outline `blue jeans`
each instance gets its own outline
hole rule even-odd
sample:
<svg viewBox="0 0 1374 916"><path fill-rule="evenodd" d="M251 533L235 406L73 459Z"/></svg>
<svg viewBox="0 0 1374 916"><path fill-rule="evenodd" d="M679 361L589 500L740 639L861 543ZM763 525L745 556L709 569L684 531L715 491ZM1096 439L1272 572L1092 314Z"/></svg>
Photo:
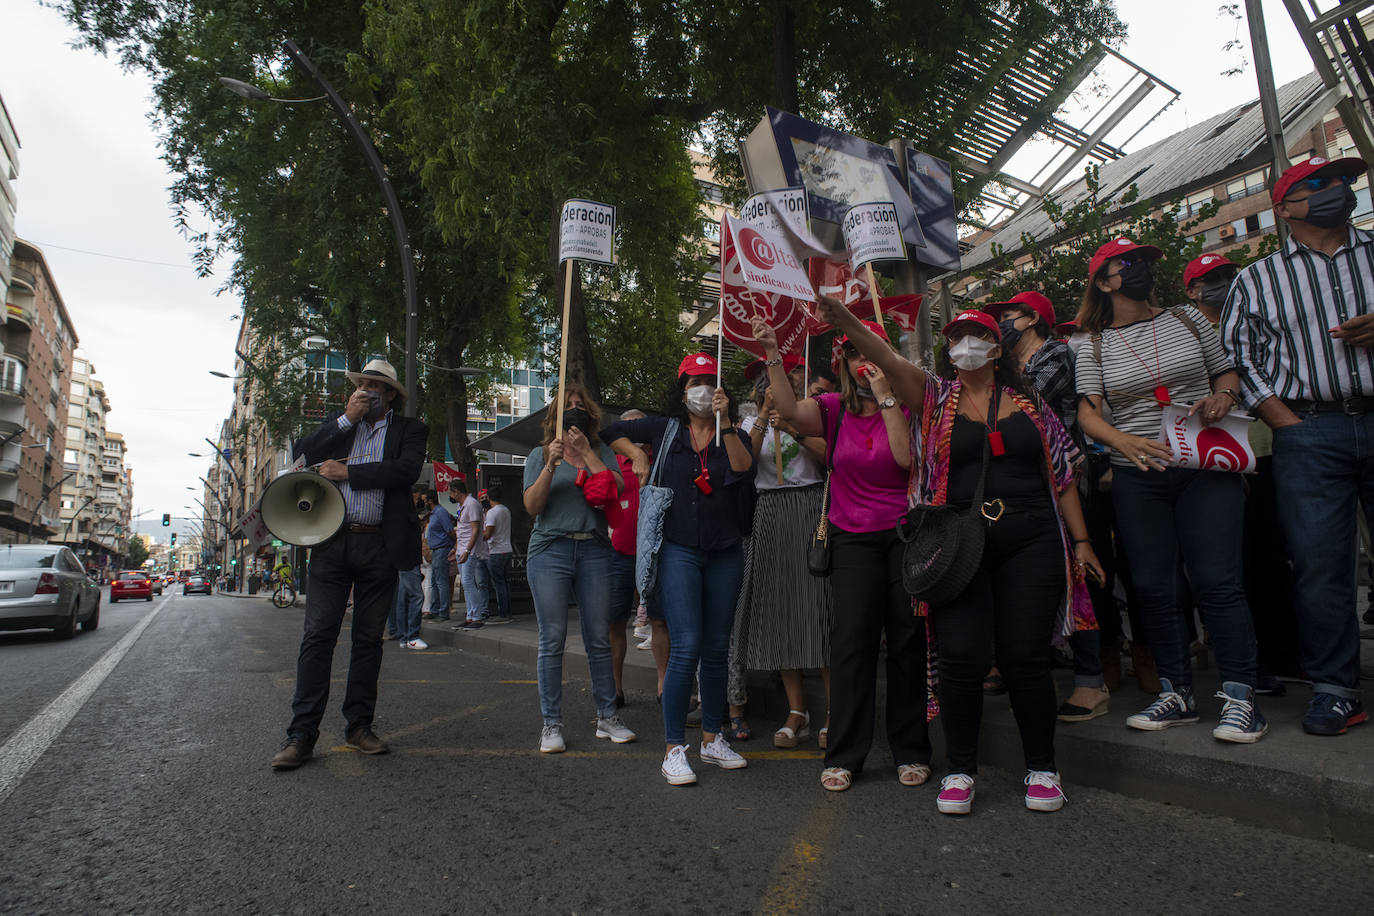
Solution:
<svg viewBox="0 0 1374 916"><path fill-rule="evenodd" d="M1113 498L1118 528L1138 599L1143 626L1161 677L1168 678L1176 689L1192 687L1192 673L1189 649L1189 613L1180 604L1180 594L1187 594L1180 571L1180 559L1194 598L1201 610L1222 679L1253 687L1256 675L1256 646L1253 623L1243 587L1243 482L1237 473L1177 468L1147 472L1118 465L1113 470Z"/></svg>
<svg viewBox="0 0 1374 916"><path fill-rule="evenodd" d="M496 600L498 616L502 619L508 619L511 615L510 595L508 581L509 568L513 557L512 553L490 554L487 561L491 590Z"/></svg>
<svg viewBox="0 0 1374 916"><path fill-rule="evenodd" d="M561 537L527 558L527 576L533 597L539 631L537 666L541 710L545 725L561 724L562 672L570 602L575 596L592 682L592 694L598 717L616 716L616 696L610 648L608 615L610 595L611 547L597 539L579 540Z"/></svg>
<svg viewBox="0 0 1374 916"><path fill-rule="evenodd" d="M612 563L612 582L610 604L610 623L623 625L638 607L635 577L635 556L613 552Z"/></svg>
<svg viewBox="0 0 1374 916"><path fill-rule="evenodd" d="M1355 700L1360 697L1356 570L1358 535L1356 523L1357 500L1363 503L1367 518L1374 520L1374 415L1307 414L1299 424L1274 431L1273 471L1279 514L1294 568L1294 593L1301 646L1300 663L1317 691Z"/></svg>
<svg viewBox="0 0 1374 916"><path fill-rule="evenodd" d="M485 620L488 615L489 581L487 559L470 555L466 561L461 564L460 570L466 605L466 619L470 621Z"/></svg>
<svg viewBox="0 0 1374 916"><path fill-rule="evenodd" d="M423 596L420 571L418 566L410 570L398 571L396 595L389 620L392 633L399 635L402 642L419 638Z"/></svg>
<svg viewBox="0 0 1374 916"><path fill-rule="evenodd" d="M450 568L448 559L449 547L432 548L431 571L431 603L429 611L435 618L443 620L449 619L451 599Z"/></svg>
<svg viewBox="0 0 1374 916"><path fill-rule="evenodd" d="M733 619L743 576L743 550L741 544L713 552L682 546L665 539L660 552L657 587L670 636L670 654L664 682L663 708L666 743L674 745L685 745L685 722L693 682L700 667L700 692L703 733L719 734L721 714L726 708L727 662Z"/></svg>

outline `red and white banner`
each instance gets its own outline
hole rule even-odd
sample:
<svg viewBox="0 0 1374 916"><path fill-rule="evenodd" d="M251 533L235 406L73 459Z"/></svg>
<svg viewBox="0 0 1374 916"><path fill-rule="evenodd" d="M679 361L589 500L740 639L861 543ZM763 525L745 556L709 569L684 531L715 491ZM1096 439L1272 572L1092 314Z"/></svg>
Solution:
<svg viewBox="0 0 1374 916"><path fill-rule="evenodd" d="M457 515L461 508L461 501L454 499L453 494L450 490L450 483L455 480L462 481L466 479L464 474L460 470L440 461L432 462L436 490L439 504L453 515Z"/></svg>
<svg viewBox="0 0 1374 916"><path fill-rule="evenodd" d="M249 542L248 549L254 552L262 545L272 541L274 537L264 522L261 510L261 497L252 508L240 518L239 525L244 536Z"/></svg>
<svg viewBox="0 0 1374 916"><path fill-rule="evenodd" d="M811 301L815 298L805 269L783 240L774 234L744 225L726 213L721 222L721 269L720 292L722 335L743 349L761 358L764 351L754 338L750 319L757 313L774 329L781 354L802 352L811 316L801 300Z"/></svg>
<svg viewBox="0 0 1374 916"><path fill-rule="evenodd" d="M1249 443L1249 424L1255 421L1238 415L1230 414L1212 426L1204 426L1200 415L1188 416L1189 406L1171 405L1163 407L1162 431L1165 441L1170 445L1176 466L1193 469L1207 469L1252 474L1256 469L1256 457Z"/></svg>

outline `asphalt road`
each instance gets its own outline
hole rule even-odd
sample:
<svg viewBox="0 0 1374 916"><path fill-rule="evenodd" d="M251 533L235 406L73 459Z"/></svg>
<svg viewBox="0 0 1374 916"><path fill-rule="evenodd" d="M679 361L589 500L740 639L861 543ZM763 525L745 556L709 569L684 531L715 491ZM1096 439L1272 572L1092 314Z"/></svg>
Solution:
<svg viewBox="0 0 1374 916"><path fill-rule="evenodd" d="M658 775L661 733L652 697L634 696L624 715L644 740L623 747L596 740L585 681L571 680L564 695L569 752L555 757L537 753L540 719L532 671L456 649L404 652L387 644L377 730L394 745L387 756L364 757L344 747L339 709L346 652L336 654L336 694L313 762L295 772L273 773L267 766L287 722L301 609L276 610L266 600L177 595L105 608L100 630L63 642L38 634L0 635L0 781L20 729L151 613L158 615L31 768L0 799L0 913L95 913L804 912L924 913L1289 912L1317 901L1325 912L1367 912L1374 858L1364 851L1272 833L1189 811L1068 785L1069 806L1053 815L1023 809L1019 773L983 770L974 815L956 820L935 813L933 787L899 787L884 747L876 748L865 775L844 795L819 789L819 751L775 752L760 738L742 744L750 769L729 773L698 765L699 786L672 789Z"/></svg>

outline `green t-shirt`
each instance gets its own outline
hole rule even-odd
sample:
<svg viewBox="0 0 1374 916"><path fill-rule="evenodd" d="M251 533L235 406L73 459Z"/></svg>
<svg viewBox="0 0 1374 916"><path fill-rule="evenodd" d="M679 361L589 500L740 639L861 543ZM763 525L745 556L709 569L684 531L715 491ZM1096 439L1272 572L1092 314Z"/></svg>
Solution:
<svg viewBox="0 0 1374 916"><path fill-rule="evenodd" d="M565 461L559 464L554 473L548 499L543 510L535 519L527 551L529 557L546 548L555 539L574 534L591 533L609 546L606 517L602 511L595 509L586 502L582 490L576 485L577 469ZM527 489L537 481L545 465L544 451L541 445L530 452L524 465L523 486ZM619 469L614 453L604 444L597 449L602 462L615 473L619 485Z"/></svg>

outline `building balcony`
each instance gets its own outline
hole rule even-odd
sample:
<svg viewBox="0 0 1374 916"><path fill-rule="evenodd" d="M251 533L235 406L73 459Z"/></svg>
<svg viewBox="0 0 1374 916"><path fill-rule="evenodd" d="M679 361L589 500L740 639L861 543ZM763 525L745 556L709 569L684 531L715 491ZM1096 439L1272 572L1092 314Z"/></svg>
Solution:
<svg viewBox="0 0 1374 916"><path fill-rule="evenodd" d="M30 330L35 322L34 314L29 308L13 303L8 303L6 309L7 324L13 326L18 325ZM21 279L19 275L27 272L15 267L14 271L16 279Z"/></svg>
<svg viewBox="0 0 1374 916"><path fill-rule="evenodd" d="M20 465L18 461L11 459L0 459L0 478L13 478L19 473Z"/></svg>

